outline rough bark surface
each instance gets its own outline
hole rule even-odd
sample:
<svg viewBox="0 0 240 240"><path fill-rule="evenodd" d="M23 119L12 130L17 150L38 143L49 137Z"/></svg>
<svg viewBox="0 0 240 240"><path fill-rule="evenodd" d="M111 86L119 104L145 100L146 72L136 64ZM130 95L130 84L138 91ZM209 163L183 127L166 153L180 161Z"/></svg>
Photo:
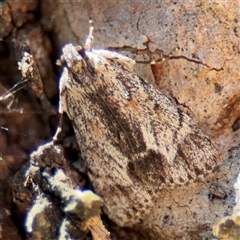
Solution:
<svg viewBox="0 0 240 240"><path fill-rule="evenodd" d="M0 169L1 187L1 207L0 222L4 239L21 239L25 234L22 222L24 214L28 211L25 205L18 202L19 211L12 211L13 204L7 181L20 167L27 158L30 151L47 139L51 139L57 124L54 112L45 111L44 105L36 94L25 88L15 93L15 90L22 86L20 81L21 77L17 70L17 62L22 59L22 50L30 49L42 79L44 92L48 99L55 103L59 74L54 65L56 58L60 56L61 49L65 43L83 44L88 33L88 19L93 19L95 30L93 48L105 48L122 53L134 59L139 63L136 69L137 73L157 86L163 91L172 96L193 119L215 144L223 158L223 162L218 172L211 181L196 184L190 188L169 190L165 189L160 192L154 206L140 223L123 225L142 232L143 236L109 225L112 230L112 239L169 239L203 239L212 237L212 228L223 216L231 215L235 197L233 185L240 168L240 126L239 122L240 116L239 98L240 78L239 72L240 56L240 4L236 1L132 1L42 1L14 2L1 3L0 35L5 40L1 42L1 75L0 98L1 110L0 123L2 132L0 136L1 165ZM63 144L71 151L76 150L76 144L67 137ZM118 210L107 213L111 219L117 222L118 214ZM72 131L65 125L66 135ZM17 88L7 92L17 82ZM81 158L75 156L77 163L81 163ZM19 183L24 180L20 176Z"/></svg>
<svg viewBox="0 0 240 240"><path fill-rule="evenodd" d="M85 239L89 230L94 240L102 239L103 240L109 240L110 233L105 229L100 218L101 208L103 202L101 198L89 190L81 191L78 187L72 175L73 172L64 158L62 148L53 145L53 143L49 143L39 147L36 151L31 154L30 159L30 164L28 163L16 174L11 182L11 187L13 190L13 198L17 205L24 206L27 212L25 220L25 226L27 234L27 239L67 239L71 238L78 239Z"/></svg>

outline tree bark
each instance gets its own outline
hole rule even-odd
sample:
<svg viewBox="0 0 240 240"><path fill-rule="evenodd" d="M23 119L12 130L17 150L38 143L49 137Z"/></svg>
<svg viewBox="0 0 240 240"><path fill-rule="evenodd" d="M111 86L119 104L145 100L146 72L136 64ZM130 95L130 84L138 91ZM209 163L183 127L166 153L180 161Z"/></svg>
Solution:
<svg viewBox="0 0 240 240"><path fill-rule="evenodd" d="M57 83L61 70L57 71L54 62L61 55L61 48L67 43L83 45L88 34L88 20L93 19L94 33L93 49L105 48L128 56L137 61L135 70L142 78L150 82L174 99L180 106L209 137L217 148L222 158L222 163L217 174L210 180L197 183L186 188L164 189L159 192L157 198L141 222L120 221L118 210L110 212L104 207L103 209L111 220L122 227L128 227L144 235L144 239L188 239L211 238L212 228L224 215L231 215L235 197L233 185L240 168L239 156L240 152L240 136L239 120L240 116L239 93L240 86L239 75L239 65L240 7L238 2L232 1L228 2L194 1L181 3L176 1L92 1L83 1L54 2L48 1L30 1L22 3L11 1L2 4L2 23L1 36L4 40L2 44L1 70L6 80L0 90L2 115L1 116L1 127L8 128L9 132L0 135L2 156L1 179L4 187L0 190L3 197L7 191L7 179L20 168L30 151L41 144L42 140L51 139L57 124L57 118L53 110L45 111L46 106L37 95L30 90L21 95L12 94L11 99L19 98L19 103L14 102L9 111L10 98L4 93L16 83L12 79L17 79L17 87L21 78L17 70L17 64L12 59L17 56L17 62L22 59L21 53L26 50L25 45L29 48L38 67L42 80L45 96L51 103L56 102L57 92ZM4 235L10 224L14 230L9 232L9 240L11 234L20 236L19 231L11 220L11 215L4 214L0 219ZM13 203L4 197L2 211L8 212ZM77 149L76 144L69 139L63 143L68 148ZM64 125L66 135L73 132L68 126ZM28 209L24 206L19 212L25 215ZM11 72L8 68L9 64L16 70ZM78 164L82 160L76 157ZM126 233L122 239L128 239ZM23 109L24 114L20 113L19 109ZM31 137L23 137L20 133ZM11 39L15 39L14 45Z"/></svg>

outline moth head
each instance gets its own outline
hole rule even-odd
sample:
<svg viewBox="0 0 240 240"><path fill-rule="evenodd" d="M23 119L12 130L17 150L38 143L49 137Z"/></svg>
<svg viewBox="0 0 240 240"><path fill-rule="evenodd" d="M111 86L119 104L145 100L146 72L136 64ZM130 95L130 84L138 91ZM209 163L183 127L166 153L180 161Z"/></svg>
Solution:
<svg viewBox="0 0 240 240"><path fill-rule="evenodd" d="M67 44L63 49L63 53L60 59L60 60L57 61L57 65L64 66L68 68L71 71L75 73L79 73L83 72L86 67L86 60L85 62L86 56L85 49L80 46L75 47L71 44Z"/></svg>

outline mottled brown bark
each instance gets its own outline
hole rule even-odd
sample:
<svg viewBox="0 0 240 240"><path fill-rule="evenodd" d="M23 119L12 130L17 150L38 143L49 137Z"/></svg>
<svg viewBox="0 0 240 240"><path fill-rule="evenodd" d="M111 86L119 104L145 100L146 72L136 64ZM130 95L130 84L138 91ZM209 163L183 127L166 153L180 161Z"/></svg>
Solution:
<svg viewBox="0 0 240 240"><path fill-rule="evenodd" d="M240 10L238 1L194 1L181 3L177 1L92 1L70 1L66 2L38 1L21 2L9 1L2 3L1 38L5 38L1 43L1 76L0 96L9 96L5 93L21 79L17 64L21 59L21 52L12 39L19 45L28 45L39 69L46 98L54 103L57 95L57 79L60 75L54 64L64 43L83 44L88 33L88 19L93 19L95 30L93 48L107 48L127 55L139 62L136 68L139 75L148 80L175 99L215 144L223 158L223 163L212 182L202 183L192 188L166 190L162 190L153 208L143 221L130 227L145 234L144 238L161 239L197 239L211 236L213 226L225 215L231 215L234 198L233 183L239 171L239 139L240 131L238 122L240 117L239 100L239 54ZM1 180L1 194L3 201L1 212L11 214L1 214L0 219L5 239L21 238L19 232L24 230L19 223L18 230L11 219L21 218L10 210L13 205L11 198L7 198L7 179L27 160L28 153L45 140L51 138L57 125L56 116L47 113L35 94L30 94L26 87L6 98L1 97L1 108L0 125L10 131L1 130L0 140L1 162L0 172ZM128 231L117 228L118 235L112 232L112 239L133 239L137 234L129 235ZM67 149L76 149L76 143L67 137L64 143ZM117 209L108 215L114 220L118 217ZM69 127L65 125L66 133L70 133ZM28 211L23 205L22 213Z"/></svg>

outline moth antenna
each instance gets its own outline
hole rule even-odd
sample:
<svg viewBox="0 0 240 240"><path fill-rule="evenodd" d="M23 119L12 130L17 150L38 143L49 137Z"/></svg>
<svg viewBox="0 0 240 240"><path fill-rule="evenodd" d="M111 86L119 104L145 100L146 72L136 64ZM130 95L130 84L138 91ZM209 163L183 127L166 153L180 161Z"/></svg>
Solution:
<svg viewBox="0 0 240 240"><path fill-rule="evenodd" d="M85 44L84 47L85 50L89 50L91 49L91 45L94 38L93 35L94 26L93 28L92 23L94 21L90 20L89 22L90 26L89 30L89 34L88 36Z"/></svg>

